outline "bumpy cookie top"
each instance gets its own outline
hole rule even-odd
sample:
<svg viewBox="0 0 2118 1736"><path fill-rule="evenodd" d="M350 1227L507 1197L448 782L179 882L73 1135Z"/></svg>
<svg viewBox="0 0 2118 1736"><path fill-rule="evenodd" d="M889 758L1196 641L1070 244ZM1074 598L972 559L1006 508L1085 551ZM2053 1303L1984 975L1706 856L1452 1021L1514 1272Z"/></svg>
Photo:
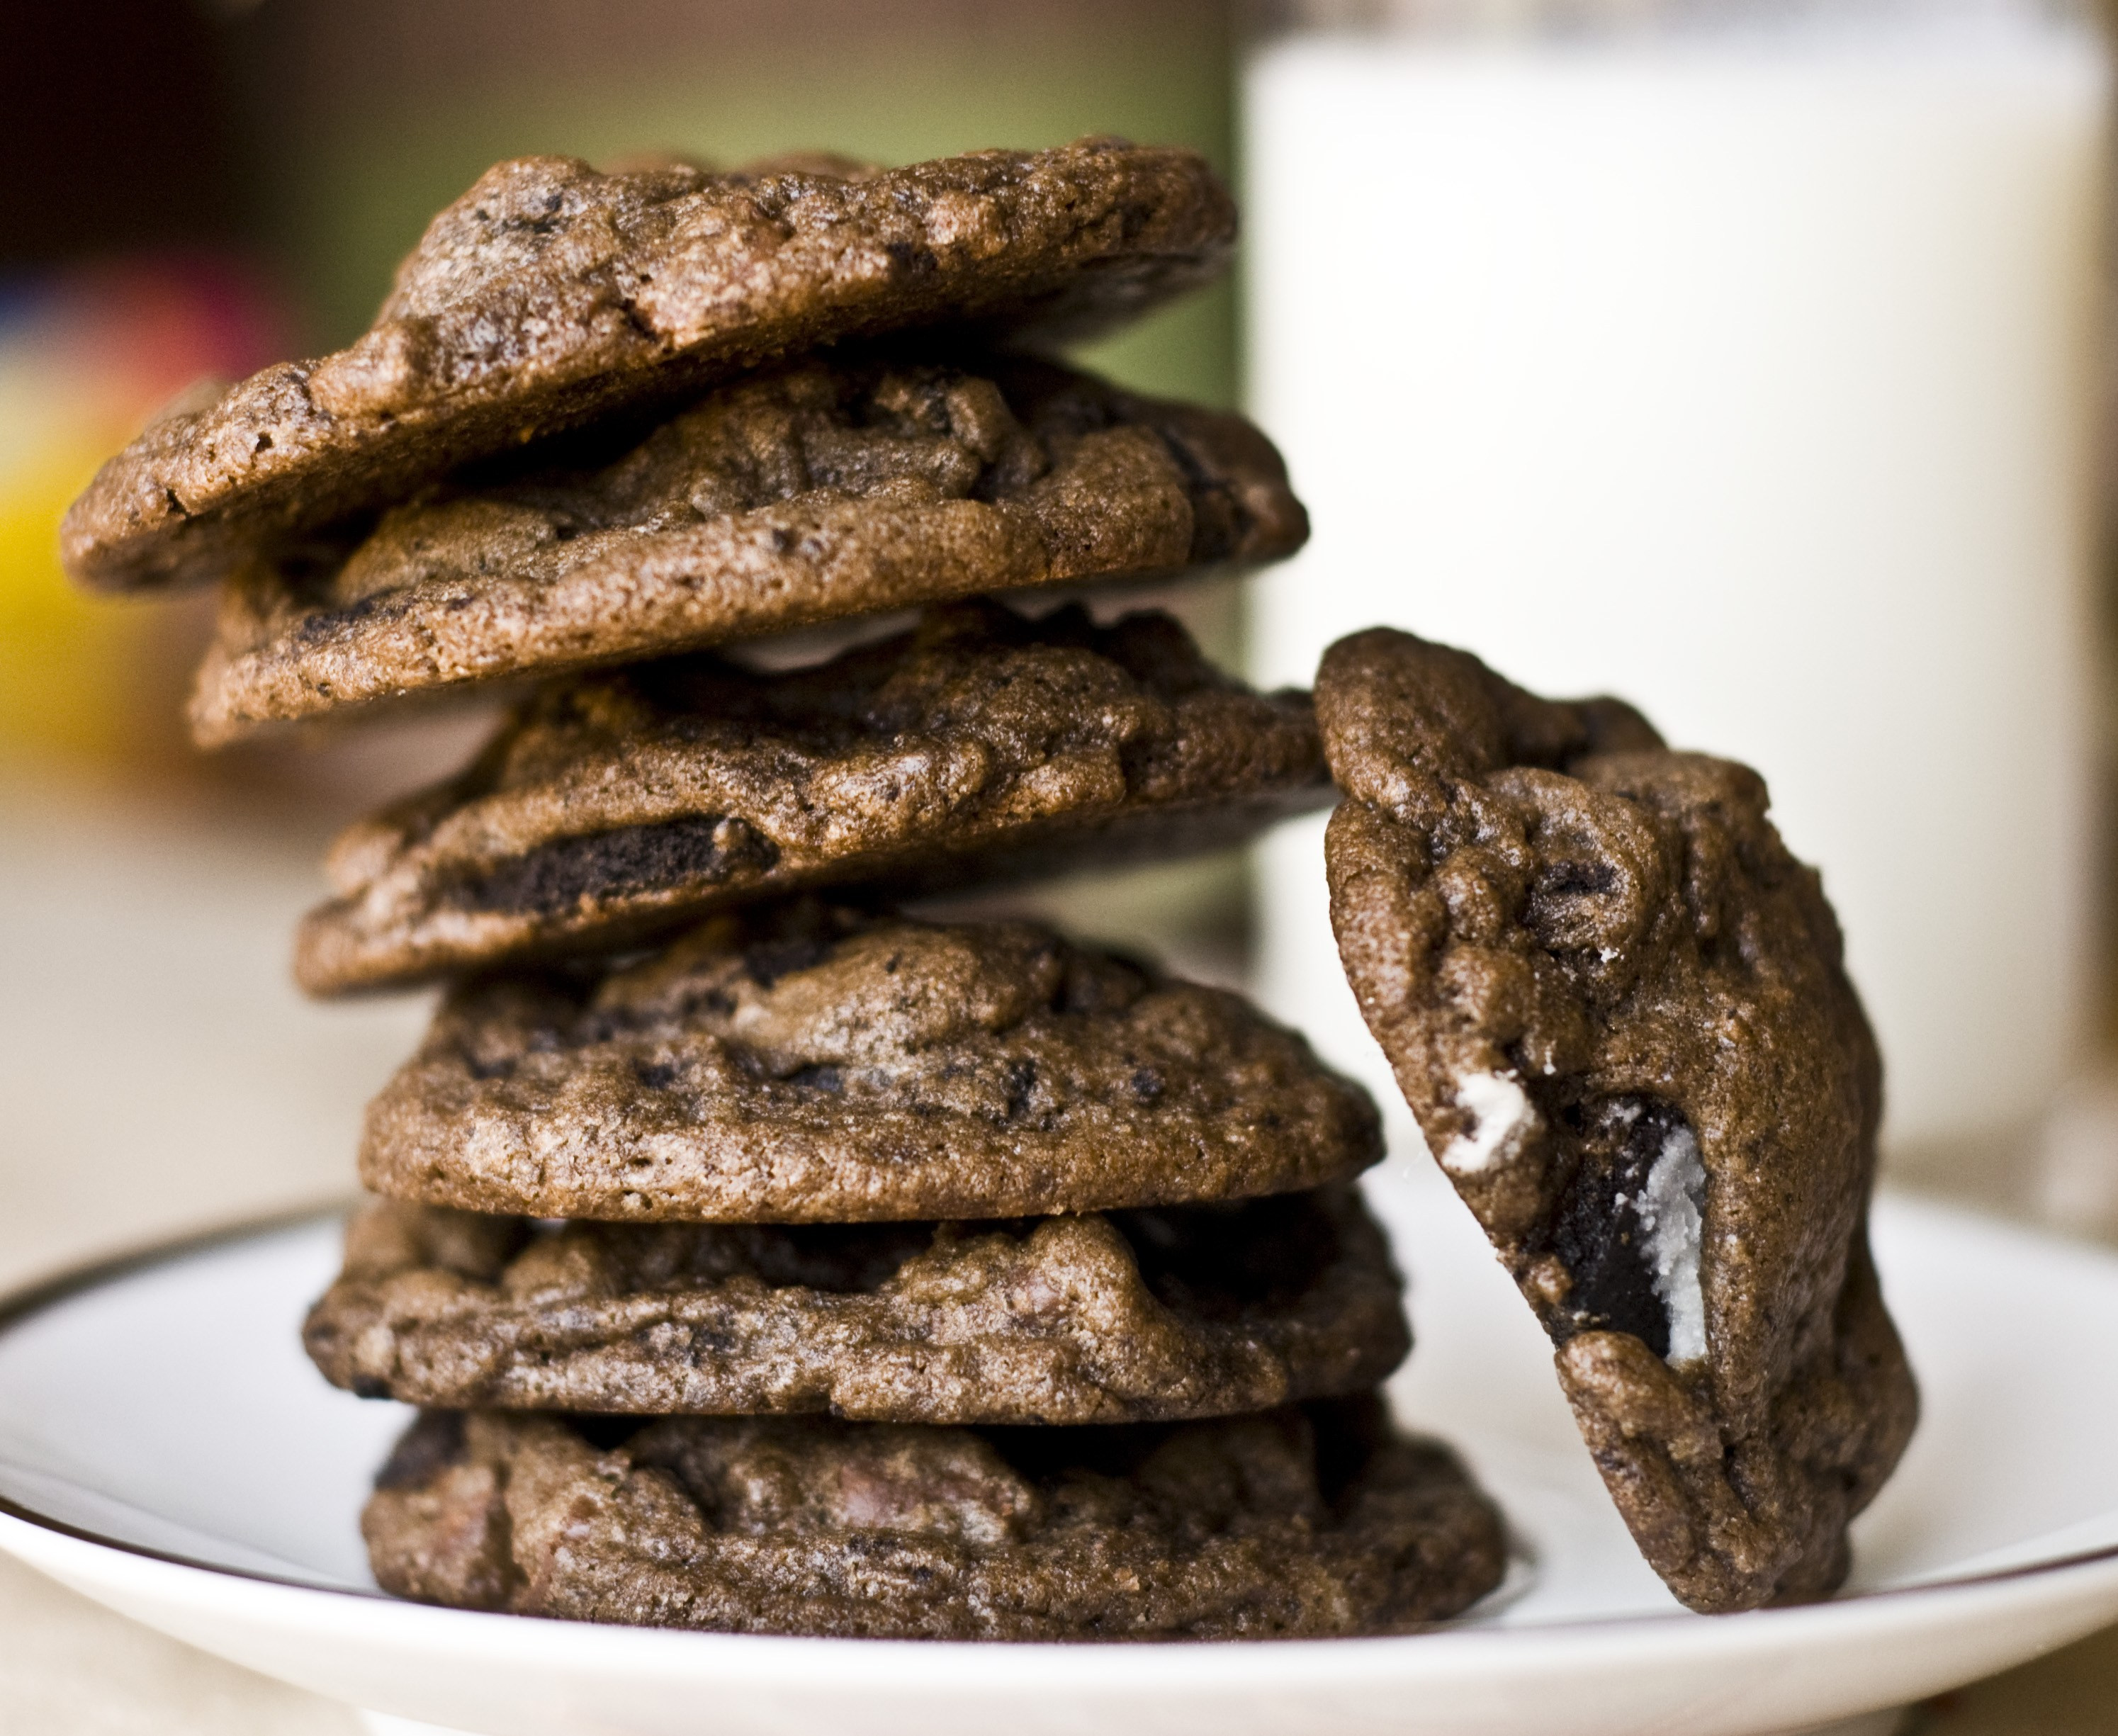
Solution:
<svg viewBox="0 0 2118 1736"><path fill-rule="evenodd" d="M232 579L191 709L195 737L210 746L261 724L649 655L985 590L1154 576L1194 567L1271 560L1300 545L1306 523L1270 443L1239 417L1142 399L1066 368L1017 357L946 363L839 355L726 385L645 433L635 426L483 467L387 512L348 549L326 545L249 563Z"/></svg>
<svg viewBox="0 0 2118 1736"><path fill-rule="evenodd" d="M1330 799L1330 781L1306 694L1257 695L1215 672L1172 618L1142 612L1099 627L1076 605L1031 620L991 601L930 609L916 629L802 669L762 675L710 657L673 660L552 685L523 707L465 773L348 830L331 855L336 897L304 919L298 947L298 976L315 993L400 984L495 962L605 948L719 907L808 887L876 881L934 889L1235 842L1284 813Z"/></svg>
<svg viewBox="0 0 2118 1736"><path fill-rule="evenodd" d="M382 1201L350 1229L345 1272L308 1317L304 1342L328 1377L362 1393L438 1407L656 1414L818 1412L871 1421L944 1424L1101 1424L1224 1414L1373 1387L1400 1361L1409 1345L1385 1238L1348 1186L1266 1201L982 1224L820 1226L568 1224L557 1226Z"/></svg>
<svg viewBox="0 0 2118 1736"><path fill-rule="evenodd" d="M1177 1425L973 1430L782 1418L670 1419L644 1427L538 1415L428 1412L400 1444L362 1521L379 1583L395 1594L447 1604L638 1625L848 1636L1002 1640L1312 1636L1398 1631L1458 1612L1499 1582L1505 1562L1500 1518L1445 1448L1394 1435L1378 1400L1367 1397Z"/></svg>
<svg viewBox="0 0 2118 1736"><path fill-rule="evenodd" d="M798 903L717 917L647 960L566 974L500 976L466 985L446 999L425 1044L370 1106L361 1157L365 1183L390 1197L479 1211L633 1220L811 1223L1020 1215L1232 1198L1294 1190L1348 1177L1381 1155L1378 1118L1364 1092L1320 1064L1305 1043L1229 993L1184 983L1024 923L932 924Z"/></svg>
<svg viewBox="0 0 2118 1736"><path fill-rule="evenodd" d="M1187 151L1092 139L1043 152L986 151L889 170L815 158L784 160L727 175L677 164L606 175L574 159L532 156L498 164L430 224L370 331L349 348L316 361L280 364L151 428L104 469L67 515L62 544L68 569L86 584L117 590L213 577L247 547L383 503L463 463L641 400L679 394L760 362L848 338L950 321L1044 341L1106 325L1214 276L1226 265L1236 232L1232 201L1201 159Z"/></svg>
<svg viewBox="0 0 2118 1736"><path fill-rule="evenodd" d="M1667 749L1637 713L1612 701L1554 705L1513 687L1468 655L1380 629L1334 645L1320 671L1316 704L1334 774L1353 799L1335 814L1326 846L1334 919L1349 980L1443 1169L1480 1219L1557 1345L1561 1376L1641 1547L1682 1599L1709 1610L1823 1594L1845 1570L1844 1525L1886 1476L1909 1434L1916 1400L1867 1263L1864 1224L1880 1106L1880 1067L1817 876L1791 856L1767 818L1764 783L1743 766Z"/></svg>

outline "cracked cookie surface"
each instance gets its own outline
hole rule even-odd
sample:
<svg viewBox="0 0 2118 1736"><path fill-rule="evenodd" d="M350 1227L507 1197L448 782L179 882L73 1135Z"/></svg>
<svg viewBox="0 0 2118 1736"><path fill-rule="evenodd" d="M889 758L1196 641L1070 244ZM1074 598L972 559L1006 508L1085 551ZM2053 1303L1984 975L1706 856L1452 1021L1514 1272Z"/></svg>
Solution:
<svg viewBox="0 0 2118 1736"><path fill-rule="evenodd" d="M1486 1229L1556 1345L1558 1374L1607 1485L1648 1559L1686 1604L1710 1612L1823 1596L1847 1571L1846 1527L1895 1466L1917 1415L1916 1389L1878 1289L1866 1234L1881 1099L1880 1064L1817 875L1791 856L1769 820L1764 782L1744 766L1667 749L1637 713L1615 701L1552 704L1515 687L1467 654L1379 629L1344 639L1326 653L1316 692L1320 726L1346 801L1326 834L1333 920L1349 981L1438 1161Z"/></svg>
<svg viewBox="0 0 2118 1736"><path fill-rule="evenodd" d="M350 1225L344 1272L312 1312L303 1336L312 1359L336 1385L426 1406L654 1414L818 1412L867 1421L940 1424L1105 1424L1222 1415L1372 1388L1401 1361L1410 1345L1385 1237L1349 1187L1262 1201L988 1224L767 1226L534 1223L380 1201Z"/></svg>
<svg viewBox="0 0 2118 1736"><path fill-rule="evenodd" d="M643 961L476 979L447 997L423 1047L368 1108L360 1157L364 1184L392 1197L488 1212L643 1221L817 1223L1034 1215L1288 1192L1352 1176L1382 1155L1378 1116L1364 1091L1320 1064L1306 1043L1229 993L1184 982L1024 923L918 923L798 902L716 916Z"/></svg>
<svg viewBox="0 0 2118 1736"><path fill-rule="evenodd" d="M1233 202L1200 157L1185 150L1087 139L1050 150L987 150L888 170L812 154L721 174L678 162L605 174L573 158L530 156L498 163L430 224L370 331L349 348L316 360L279 364L159 421L104 466L66 516L61 547L69 572L98 589L127 589L213 579L256 550L399 498L469 461L648 402L668 403L738 372L834 342L943 322L1034 343L1072 338L1213 279L1226 266L1236 235Z"/></svg>
<svg viewBox="0 0 2118 1736"><path fill-rule="evenodd" d="M1279 558L1302 544L1307 525L1270 443L1238 416L1142 399L1071 370L1020 357L965 363L813 359L719 390L647 433L579 440L513 477L466 478L388 511L352 548L250 562L224 586L215 637L199 674L190 710L195 738L217 745L259 725L655 655L986 591L1147 576Z"/></svg>
<svg viewBox="0 0 2118 1736"><path fill-rule="evenodd" d="M1505 1551L1499 1516L1445 1447L1394 1433L1377 1398L1364 1396L1214 1421L1080 1428L946 1429L807 1418L668 1419L637 1428L531 1414L429 1412L414 1424L381 1475L362 1521L377 1581L388 1591L428 1602L580 1620L751 1632L1023 1641L1325 1636L1399 1632L1459 1613L1501 1581Z"/></svg>
<svg viewBox="0 0 2118 1736"><path fill-rule="evenodd" d="M612 948L724 906L798 889L888 880L896 896L1225 846L1332 795L1307 695L1257 695L1216 673L1169 616L1142 613L1099 628L1076 606L1031 621L992 602L930 609L915 631L805 669L766 676L707 656L676 660L553 685L525 704L465 773L349 829L333 848L330 871L339 896L305 918L297 942L297 978L313 993L400 985L496 963Z"/></svg>

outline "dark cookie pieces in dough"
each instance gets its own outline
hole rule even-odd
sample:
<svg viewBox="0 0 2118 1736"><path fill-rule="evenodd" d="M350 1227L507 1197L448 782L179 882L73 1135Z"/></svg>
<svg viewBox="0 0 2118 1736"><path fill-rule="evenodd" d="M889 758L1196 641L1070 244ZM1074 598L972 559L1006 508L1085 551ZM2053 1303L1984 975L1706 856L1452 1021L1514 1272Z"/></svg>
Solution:
<svg viewBox="0 0 2118 1736"><path fill-rule="evenodd" d="M316 361L276 365L231 388L210 406L166 417L106 465L67 516L62 550L74 576L99 588L123 589L214 578L256 548L401 497L464 463L644 401L667 401L742 369L842 340L946 322L1048 340L1111 322L1218 275L1235 239L1233 203L1204 161L1189 151L1093 139L1043 152L984 151L889 170L808 159L725 175L677 164L605 175L573 159L532 156L500 163L432 221L370 331L349 349Z"/></svg>
<svg viewBox="0 0 2118 1736"><path fill-rule="evenodd" d="M340 896L306 918L297 945L297 976L312 993L400 985L471 967L612 947L716 908L802 888L889 880L896 896L1221 846L1330 797L1331 785L1306 694L1257 695L1218 674L1168 615L1139 613L1100 628L1077 606L1030 622L998 604L973 601L929 611L916 631L802 671L763 676L705 656L675 660L554 685L526 704L465 773L352 828L334 848L331 871Z"/></svg>
<svg viewBox="0 0 2118 1736"><path fill-rule="evenodd" d="M428 1413L400 1443L363 1517L377 1581L396 1595L444 1604L632 1625L851 1636L1034 1641L1325 1636L1400 1632L1459 1613L1500 1582L1505 1564L1500 1518L1445 1448L1394 1434L1376 1399L1365 1396L1209 1422L1098 1428L976 1430L780 1418L664 1419L636 1430L532 1414Z"/></svg>
<svg viewBox="0 0 2118 1736"><path fill-rule="evenodd" d="M1343 1180L1381 1156L1378 1117L1363 1091L1320 1065L1305 1042L1229 993L1177 980L1023 923L933 924L795 903L716 917L639 963L480 979L450 995L421 1049L369 1107L360 1159L363 1183L391 1197L487 1212L632 1220L807 1223L1028 1215L1252 1197Z"/></svg>
<svg viewBox="0 0 2118 1736"><path fill-rule="evenodd" d="M1270 560L1293 552L1307 532L1276 451L1240 417L1140 399L1069 370L1020 358L956 364L811 360L722 389L616 452L607 441L511 479L469 479L389 512L349 553L253 561L230 581L191 706L194 735L210 746L266 722L652 655L984 591L1164 574L1190 567Z"/></svg>
<svg viewBox="0 0 2118 1736"><path fill-rule="evenodd" d="M432 1407L668 1414L823 1412L862 1420L932 1424L1107 1424L1220 1415L1374 1387L1410 1348L1385 1237L1347 1186L1282 1199L992 1224L786 1227L576 1223L555 1228L385 1201L370 1207L349 1229L345 1271L311 1313L304 1339L317 1363L339 1386Z"/></svg>
<svg viewBox="0 0 2118 1736"><path fill-rule="evenodd" d="M1434 1152L1491 1237L1556 1344L1561 1378L1612 1493L1650 1562L1692 1608L1715 1611L1823 1595L1844 1575L1847 1526L1894 1468L1915 1423L1917 1396L1869 1264L1865 1220L1880 1106L1880 1067L1817 876L1791 856L1768 820L1764 783L1741 765L1667 750L1635 712L1611 701L1553 705L1515 688L1467 655L1381 629L1334 645L1319 673L1317 712L1335 775L1351 798L1334 817L1326 845L1334 922L1349 980Z"/></svg>

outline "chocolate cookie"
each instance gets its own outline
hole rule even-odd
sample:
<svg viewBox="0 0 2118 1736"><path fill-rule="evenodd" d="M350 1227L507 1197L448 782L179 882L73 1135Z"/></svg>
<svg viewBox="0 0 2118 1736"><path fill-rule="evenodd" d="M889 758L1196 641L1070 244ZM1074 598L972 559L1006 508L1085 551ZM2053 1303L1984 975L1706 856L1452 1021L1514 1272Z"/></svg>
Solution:
<svg viewBox="0 0 2118 1736"><path fill-rule="evenodd" d="M345 1272L309 1316L304 1338L313 1360L339 1386L429 1406L664 1414L823 1411L868 1421L941 1424L1103 1424L1220 1415L1372 1388L1410 1349L1385 1238L1349 1187L1339 1186L1282 1199L1001 1223L782 1227L575 1224L557 1227L383 1201L351 1226Z"/></svg>
<svg viewBox="0 0 2118 1736"><path fill-rule="evenodd" d="M1233 203L1203 160L1188 151L1090 140L1035 153L987 150L888 171L818 156L779 160L727 175L676 163L606 175L572 158L528 157L500 163L432 221L370 331L350 348L316 361L280 364L150 428L103 469L66 516L62 550L70 572L96 588L122 589L211 579L257 548L400 498L460 465L645 401L670 401L743 369L846 339L946 322L1036 343L1110 324L1219 275L1235 239Z"/></svg>
<svg viewBox="0 0 2118 1736"><path fill-rule="evenodd" d="M476 965L608 948L711 910L783 891L888 878L899 896L1236 843L1286 814L1330 800L1332 789L1306 695L1258 696L1218 674L1169 616L1140 613L1099 628L1076 606L1032 622L990 602L931 609L916 631L797 673L761 676L706 656L674 660L553 686L525 706L465 773L352 828L335 846L330 868L340 896L306 918L297 944L297 975L312 993L400 985Z"/></svg>
<svg viewBox="0 0 2118 1736"><path fill-rule="evenodd" d="M1023 359L957 365L811 361L725 387L640 438L548 457L525 475L469 480L389 511L351 551L253 561L230 581L191 706L195 738L214 746L262 723L647 656L983 591L1169 573L1189 567L1277 559L1302 544L1306 522L1270 443L1239 417L1140 399L1075 373Z"/></svg>
<svg viewBox="0 0 2118 1736"><path fill-rule="evenodd" d="M1382 1155L1378 1118L1364 1091L1320 1064L1305 1042L1231 994L1174 979L1024 923L932 924L802 903L716 917L642 962L483 979L450 995L421 1049L369 1106L360 1158L363 1182L386 1196L480 1211L614 1220L802 1224L1029 1215L1237 1198L1312 1187L1355 1174Z"/></svg>
<svg viewBox="0 0 2118 1736"><path fill-rule="evenodd" d="M1382 629L1343 639L1324 659L1316 700L1332 766L1348 795L1327 834L1333 918L1349 980L1439 1162L1487 1230L1556 1345L1558 1374L1612 1494L1649 1562L1688 1605L1710 1612L1822 1596L1847 1569L1846 1528L1894 1467L1916 1421L1917 1392L1871 1268L1865 1227L1881 1097L1878 1053L1841 962L1841 936L1815 873L1792 858L1768 819L1764 784L1743 766L1667 749L1637 713L1612 701L1553 705L1515 688L1468 655Z"/></svg>
<svg viewBox="0 0 2118 1736"><path fill-rule="evenodd" d="M1459 1613L1500 1582L1505 1560L1500 1518L1446 1448L1394 1434L1378 1400L1367 1396L1209 1422L1079 1428L964 1429L778 1418L668 1419L639 1426L537 1415L429 1412L415 1424L380 1477L362 1521L377 1581L395 1595L461 1607L634 1625L849 1636L1037 1641L1337 1636L1399 1632Z"/></svg>

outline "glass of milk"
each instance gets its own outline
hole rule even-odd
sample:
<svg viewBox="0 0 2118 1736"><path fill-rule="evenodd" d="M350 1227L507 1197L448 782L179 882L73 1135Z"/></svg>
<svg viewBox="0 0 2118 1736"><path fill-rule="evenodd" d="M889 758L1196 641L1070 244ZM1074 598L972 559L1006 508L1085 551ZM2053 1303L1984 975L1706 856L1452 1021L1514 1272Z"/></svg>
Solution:
<svg viewBox="0 0 2118 1736"><path fill-rule="evenodd" d="M1556 697L1612 691L1638 701L1673 743L1741 758L1764 771L1789 845L1821 868L1889 1065L1888 1139L1900 1149L1984 1143L2028 1129L2082 1053L2094 972L2092 615L2111 89L2105 44L2081 16L2026 0L1760 5L1404 0L1395 8L1320 12L1254 53L1244 87L1251 408L1284 451L1316 527L1311 548L1256 589L1251 674L1265 682L1306 683L1333 637L1380 622L1468 648L1521 683ZM1337 970L1316 822L1274 838L1262 859L1262 996L1400 1109Z"/></svg>

